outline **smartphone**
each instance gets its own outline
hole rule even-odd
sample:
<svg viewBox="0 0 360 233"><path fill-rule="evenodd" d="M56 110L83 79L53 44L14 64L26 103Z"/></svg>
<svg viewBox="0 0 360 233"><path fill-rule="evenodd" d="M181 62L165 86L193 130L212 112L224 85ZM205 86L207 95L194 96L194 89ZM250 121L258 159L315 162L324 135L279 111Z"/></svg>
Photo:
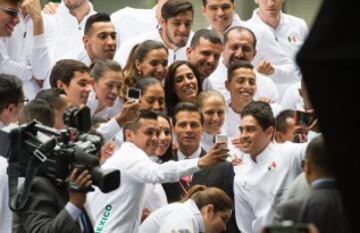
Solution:
<svg viewBox="0 0 360 233"><path fill-rule="evenodd" d="M226 144L224 148L227 149L228 149L227 142L228 144L228 136L225 134L217 134L215 138L215 142L217 143L218 142L225 142L225 144Z"/></svg>
<svg viewBox="0 0 360 233"><path fill-rule="evenodd" d="M127 90L126 98L129 100L139 100L141 97L141 90L137 88L131 87L130 86Z"/></svg>
<svg viewBox="0 0 360 233"><path fill-rule="evenodd" d="M295 111L295 125L300 126L310 126L311 122L312 124L313 118L314 118L313 113L310 113L302 111Z"/></svg>
<svg viewBox="0 0 360 233"><path fill-rule="evenodd" d="M285 225L279 224L281 225L274 225L265 227L264 230L265 233L310 233L310 230L307 224L303 224L295 223L297 224L292 224L287 226Z"/></svg>

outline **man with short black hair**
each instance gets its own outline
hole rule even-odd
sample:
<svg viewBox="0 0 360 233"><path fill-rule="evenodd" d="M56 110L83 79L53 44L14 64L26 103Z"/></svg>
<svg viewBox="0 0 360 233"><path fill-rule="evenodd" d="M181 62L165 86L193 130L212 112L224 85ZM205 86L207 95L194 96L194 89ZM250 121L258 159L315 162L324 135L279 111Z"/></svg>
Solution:
<svg viewBox="0 0 360 233"><path fill-rule="evenodd" d="M56 88L63 89L69 100L71 104L75 106L79 106L82 104L86 104L89 94L91 90L91 84L92 80L90 76L90 69L82 62L70 59L65 59L57 62L52 69L50 76L50 84L52 88Z"/></svg>
<svg viewBox="0 0 360 233"><path fill-rule="evenodd" d="M0 43L4 43L4 51L0 52L4 59L0 62L0 72L15 75L22 80L23 84L24 93L27 98L33 100L36 94L42 87L43 82L48 76L51 69L51 62L46 42L45 33L41 8L40 0L23 0L21 6L21 11L19 14L20 23L15 27L11 37L5 39Z"/></svg>
<svg viewBox="0 0 360 233"><path fill-rule="evenodd" d="M19 23L19 19L18 17L19 13L19 9L21 1L22 0L0 0L0 37L10 37L15 26Z"/></svg>
<svg viewBox="0 0 360 233"><path fill-rule="evenodd" d="M254 100L259 93L258 91L260 87L258 83L260 79L260 83L262 81L259 77L254 70L254 67L246 61L242 60L240 61L236 61L231 64L228 70L227 77L225 84L226 88L230 94L230 98L227 103L225 110L225 120L222 128L222 132L226 133L231 139L237 138L240 132L238 127L240 124L240 117L244 109L250 102ZM282 110L280 106L272 103L271 105L273 112L275 115Z"/></svg>
<svg viewBox="0 0 360 233"><path fill-rule="evenodd" d="M224 42L224 49L222 54L223 58L222 62L220 62L218 67L208 78L208 89L214 89L220 92L224 95L226 101L230 99L230 94L226 87L225 82L227 78L228 70L232 64L241 61L245 61L252 64L254 58L258 52L256 48L258 42L253 31L245 27L236 26L230 29L225 33ZM256 98L260 97L264 97L268 99L272 102L278 101L278 91L274 83L270 78L260 74L256 71L254 66L254 71L256 75L258 89L257 87Z"/></svg>
<svg viewBox="0 0 360 233"><path fill-rule="evenodd" d="M96 13L88 18L85 25L84 34L83 38L84 50L80 52L77 59L83 62L89 66L97 60L103 60L108 59L112 60L115 54L117 45L116 42L116 34L115 29L112 23L108 14L104 13Z"/></svg>
<svg viewBox="0 0 360 233"><path fill-rule="evenodd" d="M240 143L241 150L245 153L242 164L237 169L234 181L234 187L236 222L241 232L259 232L266 224L270 224L274 213L274 209L283 197L282 196L289 186L302 171L301 163L304 157L307 144L299 143L288 143L278 144L273 142L275 127L275 120L270 105L259 101L255 101L248 104L241 113L240 132Z"/></svg>
<svg viewBox="0 0 360 233"><path fill-rule="evenodd" d="M193 103L187 102L180 102L175 107L173 119L173 131L176 137L179 147L176 153L176 159L180 161L188 159L200 158L207 155L207 152L201 146L201 138L203 134L203 127L204 121L203 116L198 106ZM188 189L190 184L193 185L199 184L222 189L233 201L234 197L233 187L234 171L233 165L229 162L225 161L193 174L192 179L190 176L184 177L179 181L180 190ZM235 220L235 213L228 223L226 232L230 233L238 232Z"/></svg>
<svg viewBox="0 0 360 233"><path fill-rule="evenodd" d="M19 117L19 123L22 124L30 123L32 120L36 120L45 125L49 127L54 127L55 117L54 111L49 104L49 103L44 100L40 99L35 99L31 101L22 109L22 110Z"/></svg>
<svg viewBox="0 0 360 233"><path fill-rule="evenodd" d="M307 141L307 131L304 126L300 126L296 125L295 118L295 111L291 110L285 110L281 112L280 112L276 118L275 121L276 130L275 133L275 138L276 142L280 143L284 143L288 141L298 143Z"/></svg>
<svg viewBox="0 0 360 233"><path fill-rule="evenodd" d="M120 63L124 68L126 64L131 50L136 44L146 41L144 40L154 40L162 42L167 47L169 52L168 57L168 64L170 64L176 60L185 60L186 56L186 44L190 42L189 38L191 38L192 34L191 30L194 16L194 10L191 1L185 0L168 0L161 8L160 28L151 31L129 39L123 44L120 47L116 53L114 59Z"/></svg>
<svg viewBox="0 0 360 233"><path fill-rule="evenodd" d="M63 129L65 126L63 118L63 115L66 109L69 107L70 103L67 97L62 89L54 88L50 89L46 89L41 91L37 94L36 99L40 99L44 100L49 103L51 107L54 111L55 117L54 128L59 129Z"/></svg>
<svg viewBox="0 0 360 233"><path fill-rule="evenodd" d="M195 66L197 67L201 77L200 77L204 88L204 80L213 72L214 72L218 65L221 54L223 50L223 44L221 40L216 33L210 30L206 29L202 29L197 31L194 35L191 40L190 46L186 50L187 60Z"/></svg>
<svg viewBox="0 0 360 233"><path fill-rule="evenodd" d="M160 128L158 124L158 116L155 112L149 111L141 111L139 115L132 121L126 124L123 137L127 140L122 145L118 151L103 164L102 168L115 168L121 170L121 186L116 190L110 193L106 194L101 193L97 188L96 192L88 194L90 207L92 211L95 222L95 230L106 232L122 232L133 233L137 232L140 224L140 214L145 192L146 184L173 182L177 181L181 177L192 174L205 168L212 166L226 158L226 150L221 147L221 143L216 144L210 152L205 156L201 158L185 160L176 162L172 160L162 164L158 164L152 161L149 157L154 155L159 143ZM103 219L106 213L106 220Z"/></svg>
<svg viewBox="0 0 360 233"><path fill-rule="evenodd" d="M22 83L17 77L12 75L0 74L0 129L7 125L18 122L18 115L24 105L24 96L22 88ZM2 233L11 233L12 217L12 213L9 207L8 199L9 195L8 186L8 176L6 170L8 166L7 160L3 157L8 151L9 146L8 141L1 138L0 141L0 208L0 220L1 218L0 231Z"/></svg>
<svg viewBox="0 0 360 233"><path fill-rule="evenodd" d="M202 10L203 10L203 14L207 19L210 25L209 28L215 32L223 39L225 31L230 28L234 26L238 26L240 24L241 20L235 11L235 5L234 0L202 0L203 5Z"/></svg>
<svg viewBox="0 0 360 233"><path fill-rule="evenodd" d="M304 163L304 169L307 182L311 185L311 189L302 196L299 196L282 203L276 208L275 222L280 222L283 220L290 220L303 223L313 223L319 230L319 232L330 232L345 233L349 232L347 217L343 205L342 198L338 189L331 165L329 161L327 148L323 136L319 136L311 141L307 148Z"/></svg>
<svg viewBox="0 0 360 233"><path fill-rule="evenodd" d="M18 120L18 115L20 111L23 107L25 102L28 101L24 97L21 81L17 77L12 75L0 74L0 128L7 125L11 123L16 123Z"/></svg>

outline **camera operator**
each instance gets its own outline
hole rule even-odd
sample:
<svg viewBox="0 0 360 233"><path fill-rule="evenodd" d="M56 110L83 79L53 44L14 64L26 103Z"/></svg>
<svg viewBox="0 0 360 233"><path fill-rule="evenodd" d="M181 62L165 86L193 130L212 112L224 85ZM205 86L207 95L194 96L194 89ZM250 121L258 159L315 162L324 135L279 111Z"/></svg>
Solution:
<svg viewBox="0 0 360 233"><path fill-rule="evenodd" d="M73 232L92 232L92 225L85 211L84 204L86 200L86 193L83 191L92 184L91 176L88 170L80 171L75 167L71 173L68 180L68 190L62 185L58 185L55 180L50 178L45 174L41 172L33 179L32 184L26 205L21 211L14 212L13 233L33 232L39 233L44 232L62 232L66 233ZM20 118L24 123L28 123L35 119L50 127L54 127L54 111L46 101L40 99L36 99L27 104L22 112Z"/></svg>
<svg viewBox="0 0 360 233"><path fill-rule="evenodd" d="M17 77L10 75L0 74L0 129L7 125L11 123L16 123L18 120L18 113L23 106L23 102L24 98L21 81ZM8 165L7 160L1 156L5 155L9 145L8 146L7 140L0 139L0 205L0 233L11 233L11 228L12 214L8 206L8 198L9 194L8 189L8 178L6 173L6 169Z"/></svg>
<svg viewBox="0 0 360 233"><path fill-rule="evenodd" d="M28 201L23 210L14 213L13 229L13 233L43 233L47 232L56 233L62 233L92 232L92 225L86 213L84 206L86 199L86 194L80 190L92 185L91 176L87 170L80 173L75 167L72 172L69 178L69 192L66 188L57 185L45 176L36 176L33 181L29 196ZM81 221L85 218L85 222ZM75 191L77 189L80 191Z"/></svg>

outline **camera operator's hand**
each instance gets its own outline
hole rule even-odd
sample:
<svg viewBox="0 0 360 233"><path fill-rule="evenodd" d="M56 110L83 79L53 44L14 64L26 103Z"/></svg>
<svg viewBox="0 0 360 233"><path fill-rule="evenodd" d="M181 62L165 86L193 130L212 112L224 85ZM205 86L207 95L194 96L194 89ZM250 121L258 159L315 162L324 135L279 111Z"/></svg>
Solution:
<svg viewBox="0 0 360 233"><path fill-rule="evenodd" d="M128 121L132 119L136 118L137 115L139 110L139 105L140 107L139 101L126 101L121 111L115 117L116 120L119 125L122 126Z"/></svg>
<svg viewBox="0 0 360 233"><path fill-rule="evenodd" d="M198 163L198 167L202 169L209 167L216 164L217 163L223 161L225 161L228 155L229 150L226 148L225 148L227 143L225 142L216 142L212 147L207 153L207 154L199 159Z"/></svg>
<svg viewBox="0 0 360 233"><path fill-rule="evenodd" d="M77 168L75 168L71 173L69 179L69 185L72 186L76 186L69 189L69 201L73 204L80 209L84 209L84 204L86 200L86 193L80 190L92 185L92 183L91 176L88 170L84 170L80 175ZM79 191L74 191L74 187L79 189Z"/></svg>

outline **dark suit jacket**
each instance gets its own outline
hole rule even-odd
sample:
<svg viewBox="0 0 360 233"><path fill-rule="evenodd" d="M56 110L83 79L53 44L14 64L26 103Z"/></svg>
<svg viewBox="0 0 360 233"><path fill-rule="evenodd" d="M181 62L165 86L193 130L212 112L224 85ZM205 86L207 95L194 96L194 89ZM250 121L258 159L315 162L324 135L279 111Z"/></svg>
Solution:
<svg viewBox="0 0 360 233"><path fill-rule="evenodd" d="M38 176L34 178L27 203L23 211L13 214L13 233L62 233L80 233L82 232L77 222L72 220L71 216L69 214L64 208L69 198L66 188L61 188L53 184L46 178ZM89 222L91 229L92 230L91 222Z"/></svg>
<svg viewBox="0 0 360 233"><path fill-rule="evenodd" d="M234 179L234 172L233 165L226 161L217 164L209 168L200 171L194 174L192 178L192 185L200 184L205 185L209 187L216 187L222 189L233 201L234 199L233 185ZM232 217L228 223L226 233L234 233L239 232L236 224L235 215L235 211L233 211ZM201 157L207 153L202 149Z"/></svg>
<svg viewBox="0 0 360 233"><path fill-rule="evenodd" d="M327 183L322 183L312 188L310 192L306 195L298 198L291 199L279 205L277 208L275 216L275 222L279 222L283 220L290 220L301 223L313 223L316 225L320 232L329 233L339 233L348 232L348 224L346 218L346 214L343 208L342 200L339 192L336 186L335 182L325 182Z"/></svg>

